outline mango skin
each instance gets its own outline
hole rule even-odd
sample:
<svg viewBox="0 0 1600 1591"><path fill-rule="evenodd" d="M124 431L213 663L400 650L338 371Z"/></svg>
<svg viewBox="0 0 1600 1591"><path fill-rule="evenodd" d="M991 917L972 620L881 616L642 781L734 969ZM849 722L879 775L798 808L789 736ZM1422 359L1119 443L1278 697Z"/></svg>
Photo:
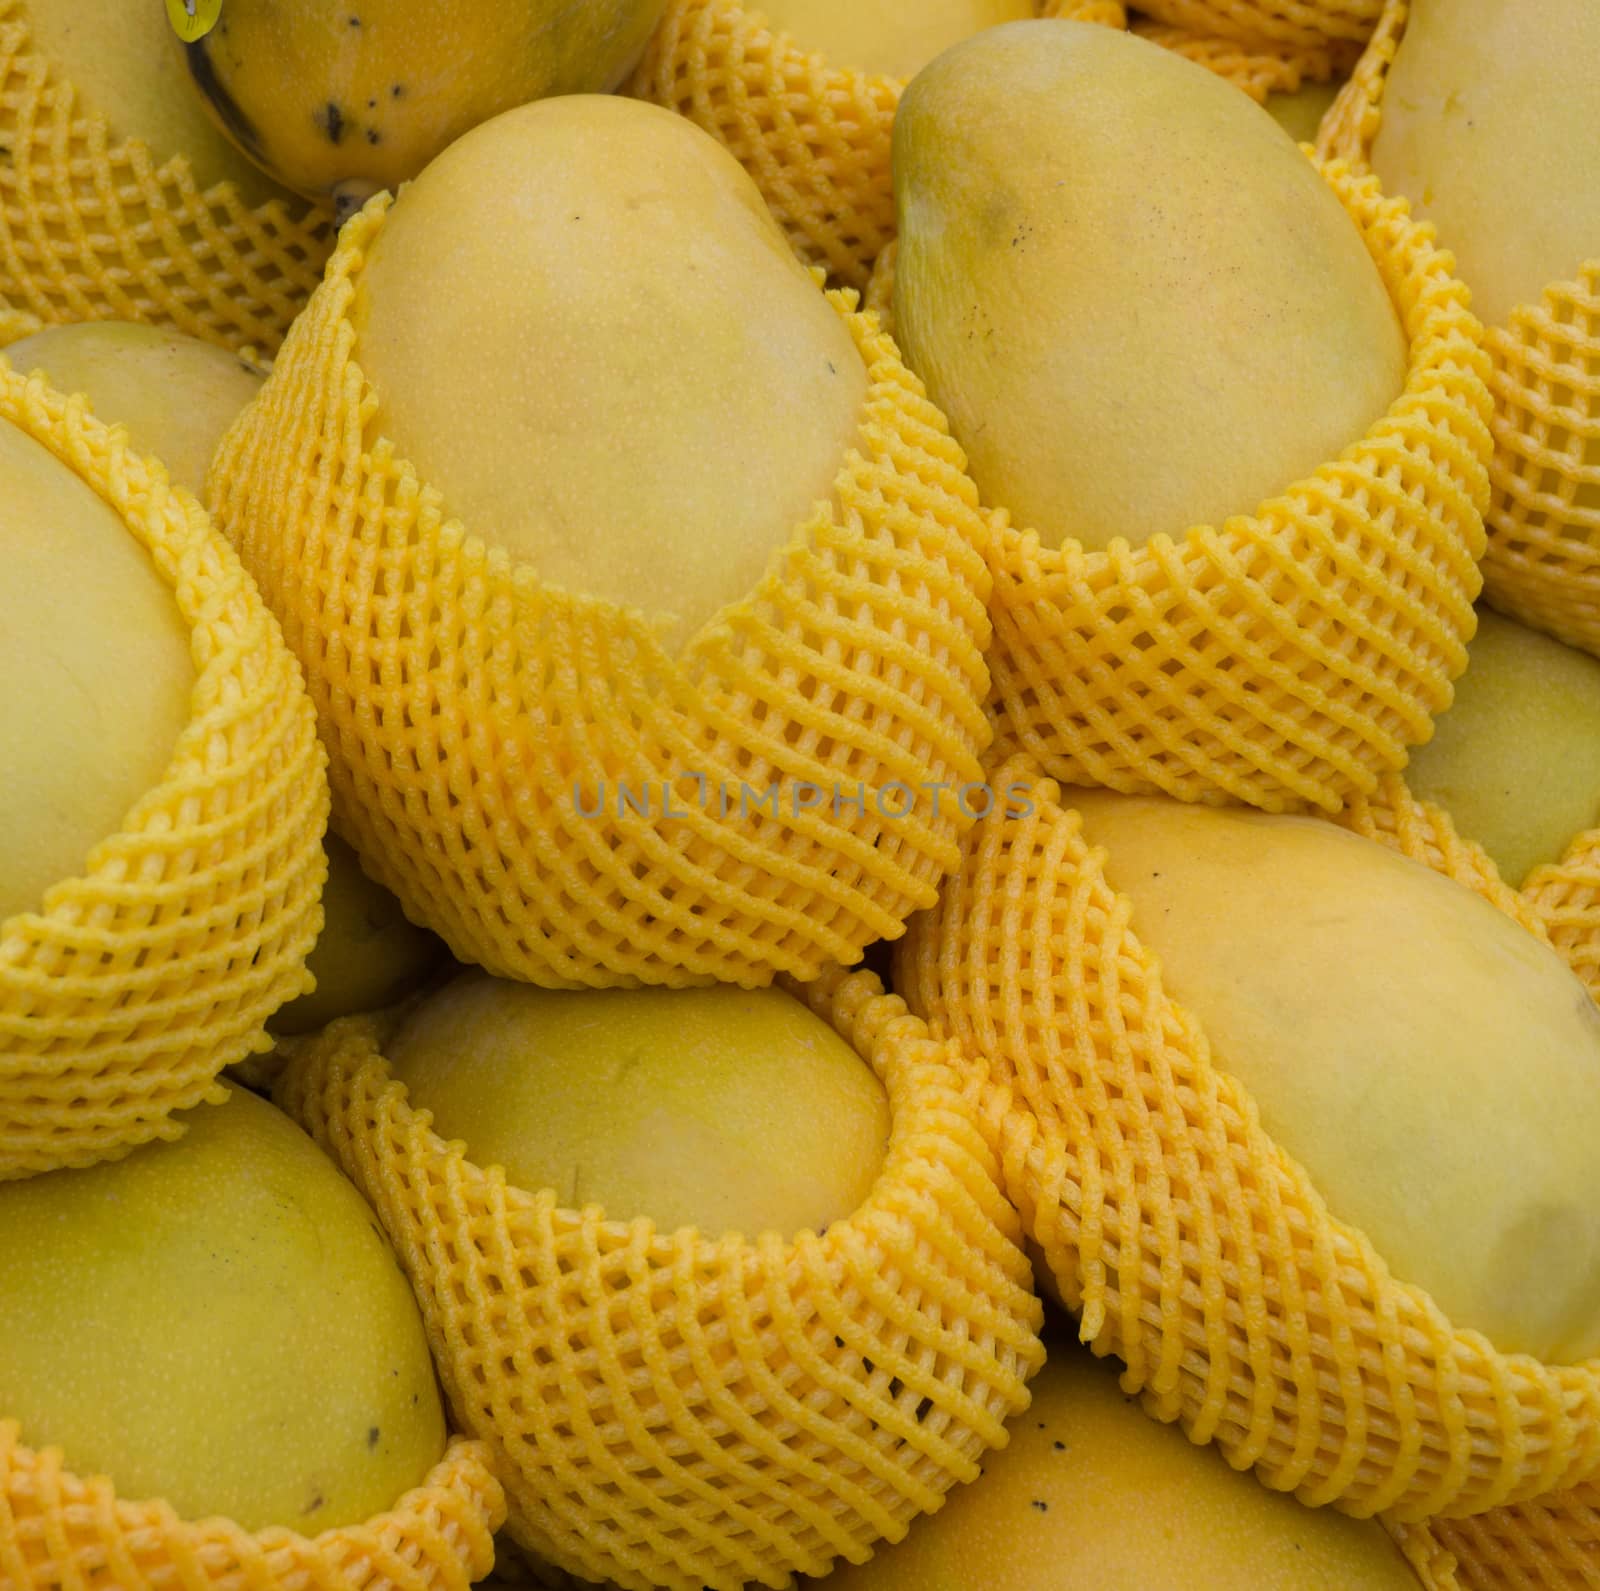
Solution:
<svg viewBox="0 0 1600 1591"><path fill-rule="evenodd" d="M1306 1169L1334 1217L1363 1230L1396 1277L1426 1289L1458 1328L1476 1329L1503 1353L1528 1353L1550 1364L1577 1364L1600 1354L1600 1011L1560 956L1474 893L1387 848L1317 820L1070 790L1090 844L1106 846L1106 877L1133 904L1132 929L1160 960L1165 989L1200 1021L1217 1064L1246 1085L1269 1135Z"/></svg>
<svg viewBox="0 0 1600 1591"><path fill-rule="evenodd" d="M1323 120L1342 87L1342 82L1308 83L1293 92L1269 93L1263 106L1273 118L1298 144L1314 143Z"/></svg>
<svg viewBox="0 0 1600 1591"><path fill-rule="evenodd" d="M902 80L910 79L945 49L990 26L1036 17L1035 0L918 0L911 6L903 0L761 0L750 8L807 52L821 54L833 68L880 74Z"/></svg>
<svg viewBox="0 0 1600 1591"><path fill-rule="evenodd" d="M1222 1591L1417 1591L1418 1582L1398 1549L1376 1521L1358 1521L1328 1509L1312 1510L1232 1469L1218 1452L1193 1446L1178 1428L1151 1421L1119 1388L1114 1368L1059 1335L1049 1342L1049 1359L1032 1386L1033 1405L1008 1426L1009 1445L986 1458L981 1479L956 1489L935 1516L915 1523L903 1543L881 1548L865 1566L844 1568L814 1584L821 1591Z"/></svg>
<svg viewBox="0 0 1600 1591"><path fill-rule="evenodd" d="M394 1255L362 1199L307 1136L272 1106L240 1090L225 1104L189 1114L186 1137L86 1171L62 1171L0 1188L0 1408L20 1422L22 1441L37 1448L58 1445L75 1474L108 1474L124 1499L163 1498L190 1521L221 1514L252 1531L278 1525L309 1533L361 1522L392 1507L443 1455L447 1432L420 1314Z"/></svg>
<svg viewBox="0 0 1600 1591"><path fill-rule="evenodd" d="M190 629L168 584L120 516L66 465L15 425L0 420L0 630L0 908L0 919L41 908L52 885L83 875L92 849L121 830L134 805L163 780L190 717L196 677Z"/></svg>
<svg viewBox="0 0 1600 1591"><path fill-rule="evenodd" d="M137 138L149 148L158 167L180 154L189 160L196 185L204 193L224 181L234 183L246 203L255 206L276 199L287 201L293 213L305 208L234 147L217 127L189 83L177 40L160 6L131 5L128 0L22 0L21 13L37 50L76 91L81 109L105 117L114 140Z"/></svg>
<svg viewBox="0 0 1600 1591"><path fill-rule="evenodd" d="M316 980L316 989L280 1008L268 1024L275 1035L292 1036L317 1031L339 1017L378 1010L406 996L445 956L444 946L432 933L409 922L394 895L367 877L350 847L330 833L324 839L330 869L322 896L324 927L306 963Z"/></svg>
<svg viewBox="0 0 1600 1591"><path fill-rule="evenodd" d="M1456 682L1454 705L1436 721L1433 740L1413 752L1406 779L1414 794L1448 810L1459 831L1484 846L1507 881L1519 888L1538 865L1559 861L1574 837L1600 824L1600 660L1488 610L1481 610L1466 675Z"/></svg>
<svg viewBox="0 0 1600 1591"><path fill-rule="evenodd" d="M466 973L417 1008L385 1046L385 1054L417 1107L429 1109L442 1136L464 1141L474 1162L504 1165L510 1182L530 1191L553 1187L566 1209L598 1202L612 1220L650 1217L663 1232L693 1225L706 1234L816 1231L854 1212L873 1190L891 1132L887 1094L871 1069L829 1025L784 991L736 989L549 991Z"/></svg>
<svg viewBox="0 0 1600 1591"><path fill-rule="evenodd" d="M1418 216L1435 222L1473 296L1473 309L1488 325L1504 325L1517 305L1538 303L1547 285L1573 280L1583 263L1600 257L1600 76L1600 8L1586 0L1413 0L1384 92L1382 117L1370 158L1387 191L1409 197Z"/></svg>
<svg viewBox="0 0 1600 1591"><path fill-rule="evenodd" d="M126 426L132 445L161 460L173 482L197 497L203 496L206 474L221 438L240 410L253 399L265 379L257 369L228 351L181 333L129 322L94 321L47 328L10 346L5 353L16 370L42 369L52 385L67 393L85 393L102 422Z"/></svg>
<svg viewBox="0 0 1600 1591"><path fill-rule="evenodd" d="M1315 169L1271 117L1226 81L1146 40L1089 24L1037 20L991 29L946 52L911 83L896 115L893 162L900 241L894 288L895 326L905 355L948 417L985 499L1056 547L1071 537L1093 549L1125 536L1133 544L1250 512L1359 441L1404 387L1408 347L1382 279L1355 226Z"/></svg>
<svg viewBox="0 0 1600 1591"><path fill-rule="evenodd" d="M663 635L683 640L725 605L751 594L777 555L832 490L859 432L867 375L848 328L792 253L751 180L722 146L686 119L652 105L606 96L576 96L524 106L474 130L443 154L394 204L371 248L352 302L357 357L379 400L374 424L469 529L562 589L634 608L661 621Z"/></svg>
<svg viewBox="0 0 1600 1591"><path fill-rule="evenodd" d="M228 0L217 26L199 42L185 47L154 10L145 26L164 30L217 123L246 155L287 186L313 198L353 203L381 188L397 189L468 130L508 109L543 97L614 90L636 63L665 8L665 0L423 0Z"/></svg>

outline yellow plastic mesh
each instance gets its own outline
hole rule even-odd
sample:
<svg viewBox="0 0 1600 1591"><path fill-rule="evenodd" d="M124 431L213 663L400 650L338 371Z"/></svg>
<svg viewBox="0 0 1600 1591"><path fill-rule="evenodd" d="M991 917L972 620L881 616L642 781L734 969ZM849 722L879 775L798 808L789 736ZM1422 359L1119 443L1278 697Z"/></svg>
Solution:
<svg viewBox="0 0 1600 1591"><path fill-rule="evenodd" d="M58 1449L34 1451L21 1444L16 1422L0 1420L0 1585L7 1591L464 1591L493 1564L493 1531L505 1516L505 1499L482 1444L454 1439L440 1464L390 1511L365 1523L308 1537L281 1528L249 1533L227 1519L186 1522L165 1502L130 1502L117 1496L110 1480L70 1474Z"/></svg>
<svg viewBox="0 0 1600 1591"><path fill-rule="evenodd" d="M1333 812L1403 763L1452 699L1451 681L1465 670L1483 543L1489 401L1479 327L1445 256L1401 201L1386 199L1371 175L1357 179L1338 161L1322 169L1362 232L1411 339L1407 385L1386 416L1341 455L1247 517L1103 550L1056 546L995 510L987 549L994 582L991 714L997 719L996 761L1010 750L1025 752L1061 782L1196 800L1224 797L1270 811L1301 803ZM881 257L868 299L882 317L891 303L895 249Z"/></svg>
<svg viewBox="0 0 1600 1591"><path fill-rule="evenodd" d="M1271 93L1293 94L1306 84L1329 83L1351 71L1361 51L1357 44L1334 40L1316 44L1266 43L1245 44L1233 39L1198 33L1141 18L1134 23L1133 31L1171 51L1193 61L1234 84L1258 103L1264 103Z"/></svg>
<svg viewBox="0 0 1600 1591"><path fill-rule="evenodd" d="M669 0L666 14L627 92L685 115L721 141L747 169L800 256L848 286L863 288L875 259L896 228L891 173L891 130L904 81L834 65L766 26L757 0ZM1126 15L1119 0L1038 0L1040 15L1126 26Z"/></svg>
<svg viewBox="0 0 1600 1591"><path fill-rule="evenodd" d="M191 496L170 486L160 465L129 449L125 432L96 422L81 395L70 399L14 372L0 358L0 415L43 444L111 504L172 587L178 608L191 627L196 676L190 715L161 783L138 800L117 832L91 851L81 876L50 888L38 910L0 921L0 1180L118 1157L147 1141L180 1136L172 1114L227 1097L216 1076L226 1066L271 1046L263 1025L278 1007L311 987L304 961L321 928L328 791L313 709L280 631L232 552Z"/></svg>
<svg viewBox="0 0 1600 1591"><path fill-rule="evenodd" d="M1364 44L1374 31L1385 0L1140 0L1137 9L1156 21L1197 34L1230 39L1256 45L1322 48L1335 43Z"/></svg>
<svg viewBox="0 0 1600 1591"><path fill-rule="evenodd" d="M288 338L271 380L224 441L210 479L215 509L303 662L329 745L341 825L371 872L463 959L545 986L723 981L751 984L849 961L931 901L969 823L953 795L914 794L923 783L981 780L988 582L976 496L943 420L871 318L852 312L853 295L832 295L869 369L860 436L835 482L836 501L799 528L750 598L726 608L673 655L640 615L551 587L468 533L370 424L376 401L355 361L347 307L386 198L347 224L326 281ZM652 791L649 813L620 800L619 786ZM681 818L661 821L663 781Z"/></svg>
<svg viewBox="0 0 1600 1591"><path fill-rule="evenodd" d="M318 211L292 212L281 200L250 208L230 182L199 191L188 162L180 156L160 165L139 140L113 141L102 118L81 113L70 85L32 47L20 0L0 1L0 345L49 325L110 318L168 326L234 349L253 347L272 354L318 281L334 237L331 219Z"/></svg>
<svg viewBox="0 0 1600 1591"><path fill-rule="evenodd" d="M1215 1441L1237 1467L1253 1467L1267 1485L1362 1515L1390 1510L1399 1522L1478 1512L1577 1483L1600 1470L1600 1364L1559 1368L1496 1353L1482 1335L1455 1329L1425 1292L1393 1277L1366 1237L1331 1214L1304 1170L1266 1134L1246 1089L1214 1064L1199 1022L1164 990L1156 960L1130 929L1131 905L1112 890L1059 786L1016 757L993 777L997 786L1031 785L1032 814L997 809L970 837L962 868L933 912L916 919L896 959L896 984L911 1008L994 1074L985 1111L1001 1154L1006 1188L1087 1342L1126 1361L1125 1383L1157 1417L1179 1420L1196 1441ZM1391 779L1380 797L1346 818L1481 887L1493 867L1436 812L1419 806Z"/></svg>
<svg viewBox="0 0 1600 1591"><path fill-rule="evenodd" d="M412 1110L378 1051L384 1032L375 1018L342 1022L297 1049L276 1097L338 1161L376 1210L417 1290L446 1393L463 1428L489 1442L510 1501L509 1534L530 1553L575 1574L635 1591L731 1591L748 1583L787 1587L793 1573L821 1574L838 1557L861 1563L877 1540L896 1540L1004 1439L1003 1422L1028 1404L1024 1383L1041 1365L1040 1318L1016 1215L998 1191L998 1167L945 1045L937 1045L871 973L834 970L799 993L872 1063L888 1091L893 1123L884 1168L866 1204L819 1235L707 1238L560 1208L553 1191L520 1191L432 1133L428 1112Z"/></svg>
<svg viewBox="0 0 1600 1591"><path fill-rule="evenodd" d="M1600 1586L1600 1483L1590 1482L1573 1490L1467 1519L1436 1522L1430 1530L1440 1549L1454 1555L1457 1584L1465 1591L1596 1591Z"/></svg>
<svg viewBox="0 0 1600 1591"><path fill-rule="evenodd" d="M1547 286L1539 302L1514 309L1507 324L1487 329L1494 443L1483 576L1489 604L1568 643L1600 656L1600 255L1586 261L1574 261L1572 278ZM1388 0L1378 31L1321 129L1319 148L1364 167L1381 123L1383 88L1405 26L1406 0Z"/></svg>
<svg viewBox="0 0 1600 1591"><path fill-rule="evenodd" d="M1600 1002L1600 830L1589 830L1573 838L1559 862L1539 868L1523 884L1522 896L1537 915L1551 942L1558 948L1595 998Z"/></svg>

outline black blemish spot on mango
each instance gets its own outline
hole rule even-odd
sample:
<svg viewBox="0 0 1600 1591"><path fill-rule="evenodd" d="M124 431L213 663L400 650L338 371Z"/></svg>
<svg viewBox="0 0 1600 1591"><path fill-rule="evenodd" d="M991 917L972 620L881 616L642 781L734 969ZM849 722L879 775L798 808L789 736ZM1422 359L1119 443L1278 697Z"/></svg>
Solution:
<svg viewBox="0 0 1600 1591"><path fill-rule="evenodd" d="M304 1511L308 1515L313 1514L325 1507L325 1498L319 1490L314 1496Z"/></svg>
<svg viewBox="0 0 1600 1591"><path fill-rule="evenodd" d="M208 53L208 37L185 45L185 60L191 79L199 91L213 107L230 135L246 153L263 163L260 137L252 122L244 114L232 96L217 78L214 63Z"/></svg>
<svg viewBox="0 0 1600 1591"><path fill-rule="evenodd" d="M349 27L359 29L362 25L360 17L355 15L350 15L347 20Z"/></svg>
<svg viewBox="0 0 1600 1591"><path fill-rule="evenodd" d="M382 139L380 134L376 129L368 128L366 134L369 145L378 145Z"/></svg>
<svg viewBox="0 0 1600 1591"><path fill-rule="evenodd" d="M346 130L346 121L340 106L335 102L330 100L315 113L313 117L316 126L333 145L337 146L341 142Z"/></svg>
<svg viewBox="0 0 1600 1591"><path fill-rule="evenodd" d="M1053 1443L1054 1450L1060 1452L1065 1451L1066 1445L1064 1442L1058 1440Z"/></svg>
<svg viewBox="0 0 1600 1591"><path fill-rule="evenodd" d="M396 99L403 97L404 91L404 85L400 83L396 83L392 85L391 92L392 97Z"/></svg>
<svg viewBox="0 0 1600 1591"><path fill-rule="evenodd" d="M1048 1513L1048 1504L1042 1500L1034 1499L1031 1506L1037 1511L1041 1513Z"/></svg>
<svg viewBox="0 0 1600 1591"><path fill-rule="evenodd" d="M369 1451L376 1449L381 1436L381 1431L379 1426L373 1426L368 1429L367 1436L367 1447Z"/></svg>

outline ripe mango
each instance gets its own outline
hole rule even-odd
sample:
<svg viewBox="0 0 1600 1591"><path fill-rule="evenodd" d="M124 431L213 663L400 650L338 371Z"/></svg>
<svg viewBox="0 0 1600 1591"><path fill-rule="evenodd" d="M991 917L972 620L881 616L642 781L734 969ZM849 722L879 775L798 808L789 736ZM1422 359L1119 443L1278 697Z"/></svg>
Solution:
<svg viewBox="0 0 1600 1591"><path fill-rule="evenodd" d="M549 991L468 973L416 1008L386 1046L386 1055L416 1106L430 1109L442 1136L462 1139L478 1164L502 1164L511 1182L530 1191L553 1187L565 1208L600 1203L612 1219L649 1216L663 1232L694 1225L706 1234L817 1231L860 1207L880 1172L891 1125L886 1093L868 1064L823 1020L784 991L734 989Z"/></svg>
<svg viewBox="0 0 1600 1591"><path fill-rule="evenodd" d="M635 100L576 95L522 107L474 130L437 159L397 201L371 248L352 303L357 358L378 396L375 426L444 498L444 510L557 586L671 617L680 636L754 588L775 554L831 488L858 433L867 375L847 327L794 257L751 180L722 146L684 118Z"/></svg>
<svg viewBox="0 0 1600 1591"><path fill-rule="evenodd" d="M1334 1216L1364 1231L1398 1278L1426 1288L1458 1327L1479 1330L1501 1351L1572 1364L1600 1355L1600 1011L1558 954L1468 889L1395 852L1321 821L1073 790L1088 842L1107 847L1106 877L1133 904L1132 928L1160 959L1166 990L1200 1019L1219 1067L1239 1078L1255 1100L1265 1128L1308 1172Z"/></svg>
<svg viewBox="0 0 1600 1591"><path fill-rule="evenodd" d="M894 166L900 245L894 295L896 328L908 360L948 416L985 498L1056 546L1071 537L1094 549L1247 514L1360 439L1403 388L1408 351L1395 310L1357 228L1314 168L1270 116L1222 78L1148 41L1091 24L1038 20L991 29L946 52L908 87L894 125Z"/></svg>

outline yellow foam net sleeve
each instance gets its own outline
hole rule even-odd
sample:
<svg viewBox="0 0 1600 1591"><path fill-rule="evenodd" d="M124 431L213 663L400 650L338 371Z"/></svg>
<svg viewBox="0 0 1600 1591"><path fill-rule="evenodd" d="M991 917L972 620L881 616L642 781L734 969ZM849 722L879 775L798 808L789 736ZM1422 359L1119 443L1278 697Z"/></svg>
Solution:
<svg viewBox="0 0 1600 1591"><path fill-rule="evenodd" d="M1106 883L1102 852L1090 846L1059 785L1016 757L992 777L998 790L1021 785L1028 798L1000 802L969 839L962 867L934 911L916 919L896 958L896 985L911 1008L991 1076L986 1114L1003 1164L1004 1185L1088 1344L1125 1362L1124 1386L1144 1395L1146 1407L1303 1502L1369 1515L1387 1511L1400 1523L1477 1513L1577 1484L1600 1470L1600 1363L1565 1368L1497 1353L1480 1334L1456 1329L1426 1292L1393 1276L1368 1239L1329 1211L1308 1175L1267 1133L1245 1088L1216 1065L1199 1022L1163 988L1157 961L1130 928L1131 906ZM1392 781L1377 801L1361 802L1345 819L1480 887L1497 882L1486 856L1454 834L1445 815L1402 798ZM1511 898L1501 885L1483 891L1504 906Z"/></svg>
<svg viewBox="0 0 1600 1591"><path fill-rule="evenodd" d="M1592 1481L1571 1491L1466 1519L1435 1522L1429 1531L1440 1549L1453 1557L1457 1584L1465 1591L1596 1591L1600 1586L1600 1485Z"/></svg>
<svg viewBox="0 0 1600 1591"><path fill-rule="evenodd" d="M271 1046L263 1025L280 1005L311 988L304 961L321 928L328 791L312 705L277 625L229 547L191 496L170 486L160 465L128 448L125 431L100 425L81 396L68 398L0 361L0 416L40 442L111 505L169 583L191 634L196 674L189 717L162 778L88 856L81 876L54 884L36 910L0 921L0 1181L118 1157L147 1141L179 1136L173 1113L226 1097L216 1078L224 1067Z"/></svg>
<svg viewBox="0 0 1600 1591"><path fill-rule="evenodd" d="M756 0L669 0L663 21L633 77L627 92L684 114L721 141L750 173L799 255L847 286L863 287L877 255L896 230L891 173L891 129L904 81L830 62L768 26ZM1037 0L1040 14L1124 26L1127 16L1119 0ZM921 0L904 0L909 16Z"/></svg>
<svg viewBox="0 0 1600 1591"><path fill-rule="evenodd" d="M121 1500L106 1478L80 1478L68 1470L60 1450L23 1447L15 1421L0 1420L0 1584L7 1591L463 1591L488 1572L493 1560L493 1530L505 1516L505 1499L482 1445L457 1438L421 1486L402 1497L393 1510L362 1524L306 1537L282 1528L250 1533L226 1519L186 1522L165 1502Z"/></svg>
<svg viewBox="0 0 1600 1591"><path fill-rule="evenodd" d="M1539 301L1514 309L1507 323L1487 329L1494 442L1483 576L1489 604L1568 643L1600 656L1600 257L1584 261L1574 260L1570 279L1548 285ZM1382 119L1385 81L1405 28L1406 0L1387 0L1379 28L1320 131L1319 148L1360 166L1366 163Z"/></svg>
<svg viewBox="0 0 1600 1591"><path fill-rule="evenodd" d="M1139 0L1137 10L1158 22L1204 36L1230 39L1252 45L1318 49L1339 44L1364 44L1374 31L1385 0Z"/></svg>
<svg viewBox="0 0 1600 1591"><path fill-rule="evenodd" d="M1292 94L1307 84L1330 83L1351 71L1361 51L1357 44L1333 39L1314 44L1272 43L1242 43L1236 39L1194 32L1141 18L1133 23L1133 32L1210 70L1241 89L1257 103L1264 103L1270 94Z"/></svg>
<svg viewBox="0 0 1600 1591"><path fill-rule="evenodd" d="M210 475L211 502L301 659L322 718L340 824L371 872L463 959L545 986L768 981L779 970L805 978L900 930L906 915L931 903L969 822L957 800L917 791L982 779L988 581L976 495L943 419L872 318L853 311L853 294L831 295L867 365L869 385L856 445L842 463L833 494L780 550L751 597L726 608L674 653L638 613L556 589L469 533L372 425L376 400L354 358L349 300L388 203L382 196L345 227L326 280L292 331L267 385L226 437ZM649 809L620 795L646 789ZM675 815L661 821L667 785Z"/></svg>
<svg viewBox="0 0 1600 1591"><path fill-rule="evenodd" d="M251 347L272 354L318 281L334 235L331 217L277 200L253 208L226 181L202 192L182 156L159 164L144 143L113 140L103 118L82 113L70 84L32 46L20 0L0 0L0 345L47 325L110 318L164 325L236 349Z"/></svg>
<svg viewBox="0 0 1600 1591"><path fill-rule="evenodd" d="M348 1019L296 1048L276 1096L337 1161L373 1206L417 1292L450 1406L463 1429L489 1443L510 1502L508 1533L527 1552L574 1575L636 1591L733 1591L748 1584L786 1588L794 1574L823 1574L836 1559L864 1562L876 1541L896 1541L955 1484L974 1480L986 1451L1005 1442L1004 1422L1027 1406L1026 1380L1042 1365L1041 1316L1016 1214L1000 1192L996 1159L977 1122L975 1086L957 1076L951 1045L935 1043L872 973L836 970L797 992L871 1063L889 1094L893 1122L883 1170L864 1206L819 1234L709 1237L560 1208L555 1193L509 1187L502 1169L474 1166L462 1144L442 1142L383 1062L378 1019Z"/></svg>
<svg viewBox="0 0 1600 1591"><path fill-rule="evenodd" d="M997 723L997 750L1024 751L1061 782L1196 800L1227 798L1270 811L1305 804L1332 812L1403 764L1452 700L1452 681L1464 671L1480 575L1489 452L1487 362L1465 288L1408 207L1335 161L1323 173L1368 242L1411 342L1406 386L1387 414L1338 458L1248 515L1170 537L1088 551L1072 539L1056 547L994 505L987 550L993 581L992 713ZM892 309L895 248L880 259L866 302L882 317Z"/></svg>

